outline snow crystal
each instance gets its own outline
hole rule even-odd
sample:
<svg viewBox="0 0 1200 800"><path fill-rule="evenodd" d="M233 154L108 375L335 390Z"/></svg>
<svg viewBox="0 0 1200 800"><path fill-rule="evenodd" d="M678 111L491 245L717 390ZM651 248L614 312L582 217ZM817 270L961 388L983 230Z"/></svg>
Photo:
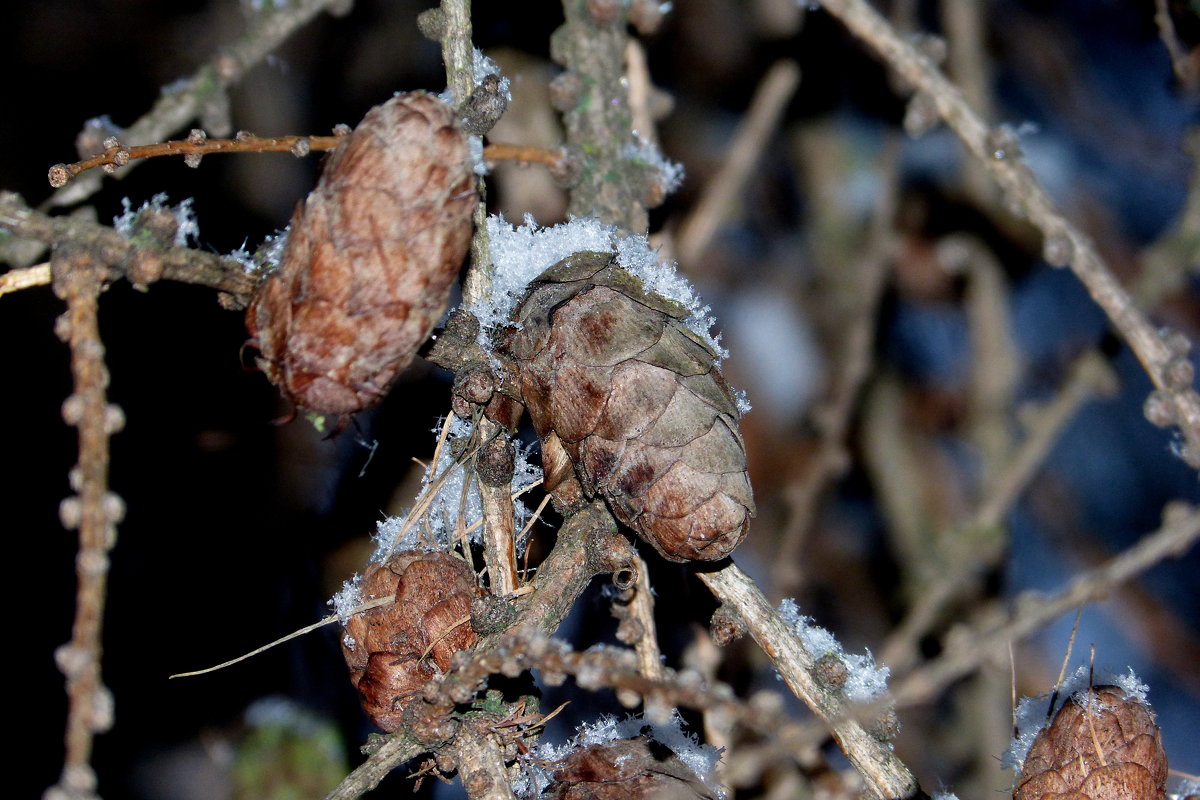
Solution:
<svg viewBox="0 0 1200 800"><path fill-rule="evenodd" d="M548 762L561 760L578 747L603 744L617 740L636 738L648 731L651 739L665 746L707 786L720 797L725 797L716 769L722 752L711 745L700 743L695 735L684 730L682 716L674 709L671 716L661 724L654 723L640 715L634 715L620 721L610 715L603 715L591 723L585 723L577 728L576 735L563 745L543 743L534 750L537 761Z"/></svg>
<svg viewBox="0 0 1200 800"><path fill-rule="evenodd" d="M532 281L553 265L572 254L587 251L616 252L618 266L639 278L647 290L684 305L690 315L685 322L691 330L707 342L721 359L728 355L711 332L714 321L690 284L677 273L673 262L664 262L643 236L619 236L616 226L606 225L593 218L576 218L566 223L542 228L528 214L523 225L514 227L499 215L492 215L487 221L490 256L494 267L490 297L477 301L467 308L481 323L481 345L488 349L491 333L508 323L514 309Z"/></svg>
<svg viewBox="0 0 1200 800"><path fill-rule="evenodd" d="M788 597L782 601L777 610L783 620L794 630L804 647L815 660L831 653L841 660L848 670L848 676L844 688L846 696L853 702L866 703L886 694L890 669L885 666L877 666L869 650L862 654L846 654L841 644L830 631L814 624L812 618L802 615L794 601Z"/></svg>
<svg viewBox="0 0 1200 800"><path fill-rule="evenodd" d="M473 55L473 77L475 85L481 84L490 74L500 77L499 92L507 101L511 102L512 98L509 78L503 76L499 67L492 59L483 54L477 47Z"/></svg>
<svg viewBox="0 0 1200 800"><path fill-rule="evenodd" d="M460 517L463 528L468 529L483 519L483 505L477 482L453 456L461 452L475 432L473 423L451 415L447 436L437 463L428 466L422 481L421 497L430 491L433 484L440 481L420 520L410 520L408 516L388 518L377 523L376 541L377 547L371 562L382 562L392 553L402 550L447 550L453 547ZM517 445L511 491L515 494L542 479L541 469L529 461L530 448ZM514 501L514 516L520 526L532 513L521 499ZM471 534L471 541L481 541L482 528L477 526ZM433 430L440 434L440 424Z"/></svg>
<svg viewBox="0 0 1200 800"><path fill-rule="evenodd" d="M930 800L959 800L955 793L944 791L934 792Z"/></svg>
<svg viewBox="0 0 1200 800"><path fill-rule="evenodd" d="M345 625L356 609L363 601L361 590L361 575L355 574L352 578L344 582L342 587L328 602L338 616L341 623Z"/></svg>
<svg viewBox="0 0 1200 800"><path fill-rule="evenodd" d="M655 145L643 136L635 132L636 143L627 144L622 150L622 156L627 159L647 165L657 170L660 174L664 196L673 193L682 183L686 172L682 164L667 159Z"/></svg>
<svg viewBox="0 0 1200 800"><path fill-rule="evenodd" d="M490 171L484 156L484 146L482 136L467 136L468 149L473 168L474 173L478 175L487 175Z"/></svg>
<svg viewBox="0 0 1200 800"><path fill-rule="evenodd" d="M1130 667L1126 673L1116 673L1106 670L1094 670L1086 664L1077 668L1058 688L1054 706L1049 706L1050 693L1036 697L1024 697L1018 703L1015 716L1017 735L1011 742L1001 759L1002 768L1019 771L1037 735L1053 718L1061 707L1068 701L1089 702L1091 696L1089 686L1115 685L1121 688L1128 700L1145 704L1149 687L1141 681Z"/></svg>
<svg viewBox="0 0 1200 800"><path fill-rule="evenodd" d="M168 196L164 193L158 193L134 211L128 197L122 199L123 213L113 219L113 228L126 239L132 239L136 232L135 226L140 214L148 210L168 210L174 215L177 225L173 245L183 247L199 237L199 227L192 208L193 198L187 198L174 207L168 206Z"/></svg>

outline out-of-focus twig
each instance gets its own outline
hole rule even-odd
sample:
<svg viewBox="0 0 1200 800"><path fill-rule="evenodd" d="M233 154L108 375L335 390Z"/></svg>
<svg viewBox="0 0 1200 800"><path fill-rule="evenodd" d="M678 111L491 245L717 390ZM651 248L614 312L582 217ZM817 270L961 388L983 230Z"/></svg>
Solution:
<svg viewBox="0 0 1200 800"><path fill-rule="evenodd" d="M887 140L880 157L880 189L862 256L847 269L836 270L846 275L839 294L839 302L846 306L838 316L844 324L835 361L837 368L825 397L811 415L821 437L805 471L788 486L786 494L790 514L780 537L779 553L772 566L772 583L776 594L793 595L800 585L803 545L817 511L822 491L828 482L843 472L848 462L845 439L859 393L871 370L878 308L895 248L893 227L899 186L899 137L892 136Z"/></svg>
<svg viewBox="0 0 1200 800"><path fill-rule="evenodd" d="M71 488L78 493L63 500L59 516L65 528L79 530L79 547L76 559L77 587L76 610L71 641L55 651L56 663L66 678L69 701L66 729L64 770L58 783L45 793L48 800L72 800L96 797L96 777L90 763L94 735L108 730L113 724L112 693L101 682L101 638L110 554L116 538L116 525L124 515L123 501L108 489L109 437L124 426L122 409L106 401L108 377L98 325L98 300L106 279L104 267L85 246L69 242L54 248L51 264L55 293L68 304L64 327L58 334L70 345L73 391L63 404L63 419L79 431L79 460L71 475Z"/></svg>
<svg viewBox="0 0 1200 800"><path fill-rule="evenodd" d="M1182 381L1188 371L1174 368L1182 356L1171 347L1166 337L1138 310L1088 237L1062 214L1021 157L1014 133L1004 126L991 128L968 103L961 92L864 0L823 0L822 6L861 39L909 83L930 95L940 117L948 123L972 154L983 163L1008 200L1043 233L1048 245L1054 245L1127 343L1168 402L1185 441L1184 455L1189 464L1200 468L1200 398L1189 382Z"/></svg>
<svg viewBox="0 0 1200 800"><path fill-rule="evenodd" d="M0 296L32 287L49 285L51 281L51 271L49 262L21 269L15 269L0 275Z"/></svg>
<svg viewBox="0 0 1200 800"><path fill-rule="evenodd" d="M781 60L772 65L756 89L745 117L738 125L721 168L706 184L701 198L685 219L674 238L678 259L686 268L694 264L703 256L723 222L728 218L751 173L774 133L784 111L800 82L800 70L793 60Z"/></svg>
<svg viewBox="0 0 1200 800"><path fill-rule="evenodd" d="M861 775L871 796L879 798L904 798L919 795L920 789L913 775L895 753L890 743L874 736L857 720L848 715L849 705L844 697L823 687L812 671L816 660L805 648L797 634L769 604L752 579L731 561L718 570L696 573L720 601L737 611L755 641L771 661L794 694L824 721L850 761Z"/></svg>
<svg viewBox="0 0 1200 800"><path fill-rule="evenodd" d="M942 655L896 682L893 687L893 696L899 706L928 702L950 683L969 673L991 658L1004 655L1009 643L1029 636L1060 615L1104 596L1116 586L1133 578L1167 558L1181 556L1200 540L1200 508L1176 505L1165 509L1163 526L1102 566L1078 575L1066 589L1049 598L1026 597L1018 599L1016 612L1003 624L986 631L973 631L962 636L950 638L947 649Z"/></svg>
<svg viewBox="0 0 1200 800"><path fill-rule="evenodd" d="M324 10L331 9L339 11L347 7L347 0L296 0L296 2L270 4L270 10L256 15L253 27L238 40L223 48L189 78L164 91L155 105L133 124L120 132L121 141L129 145L151 144L164 141L200 116L203 125L219 136L228 135L230 126L227 117L227 90L239 81L248 70L262 60L298 29ZM103 177L102 173L91 172L57 190L48 201L53 206L71 205L83 201L99 190ZM118 178L132 168L132 164L117 172Z"/></svg>
<svg viewBox="0 0 1200 800"><path fill-rule="evenodd" d="M1179 37L1168 6L1168 0L1155 0L1156 11L1155 22L1158 28L1160 37L1169 55L1174 73L1182 86L1189 92L1200 90L1200 48L1194 48L1189 54Z"/></svg>
<svg viewBox="0 0 1200 800"><path fill-rule="evenodd" d="M1026 436L1004 467L997 472L972 516L959 529L965 531L989 531L995 529L1039 468L1065 426L1094 394L1098 385L1111 378L1111 370L1100 353L1088 351L1073 364L1062 389L1049 403L1028 416ZM980 571L992 565L1003 551L999 546L983 547L964 569L952 567L927 585L881 649L881 660L897 672L908 669L917 660L919 640L937 623L938 615L964 588L972 583ZM962 534L951 533L948 539L960 539Z"/></svg>

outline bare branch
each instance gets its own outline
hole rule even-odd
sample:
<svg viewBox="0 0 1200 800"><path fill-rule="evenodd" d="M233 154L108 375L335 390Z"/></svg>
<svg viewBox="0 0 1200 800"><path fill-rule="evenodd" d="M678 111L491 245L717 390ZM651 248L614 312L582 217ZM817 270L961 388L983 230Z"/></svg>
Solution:
<svg viewBox="0 0 1200 800"><path fill-rule="evenodd" d="M237 41L221 50L188 79L164 92L154 106L132 125L122 131L121 138L128 145L142 145L165 141L198 117L220 137L229 134L229 124L223 113L206 113L214 107L223 111L227 103L225 93L243 77L248 70L262 60L298 29L324 10L332 8L340 10L346 6L346 0L296 0L296 2L272 4L272 10L258 16L253 27ZM48 201L54 206L72 205L86 199L100 189L102 173L89 174L61 188ZM135 165L131 164L115 176L120 177Z"/></svg>
<svg viewBox="0 0 1200 800"><path fill-rule="evenodd" d="M754 640L772 662L793 693L827 724L847 757L862 776L872 797L883 798L903 798L919 795L920 789L915 778L893 750L890 743L870 734L858 720L849 715L850 706L844 696L823 686L814 673L815 658L805 648L796 633L769 604L752 579L731 561L717 571L696 573L720 601L737 610Z"/></svg>
<svg viewBox="0 0 1200 800"><path fill-rule="evenodd" d="M941 118L945 120L975 157L981 161L1011 203L1041 231L1048 243L1061 244L1071 268L1134 352L1155 385L1169 399L1176 422L1187 443L1185 458L1193 467L1200 468L1200 398L1190 384L1180 381L1181 371L1172 369L1181 356L1135 306L1089 238L1062 214L1022 158L1014 135L1004 127L991 128L969 104L959 89L864 0L823 0L822 7L837 18L908 82L931 97Z"/></svg>

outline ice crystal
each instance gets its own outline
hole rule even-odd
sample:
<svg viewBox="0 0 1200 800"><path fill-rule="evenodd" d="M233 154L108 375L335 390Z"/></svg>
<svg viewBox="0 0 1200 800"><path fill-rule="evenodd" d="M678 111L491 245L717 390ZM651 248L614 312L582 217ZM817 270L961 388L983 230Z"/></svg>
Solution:
<svg viewBox="0 0 1200 800"><path fill-rule="evenodd" d="M489 349L491 335L508 322L514 309L531 282L556 263L577 252L594 251L616 253L618 265L640 279L646 289L683 305L690 315L686 321L687 326L709 343L721 359L728 355L711 332L714 321L690 284L677 273L673 262L663 261L644 236L620 236L615 226L606 225L593 218L578 218L552 227L540 227L528 214L523 225L513 226L501 216L495 215L487 219L489 250L494 268L490 295L474 303L467 308L481 323L481 346Z"/></svg>
<svg viewBox="0 0 1200 800"><path fill-rule="evenodd" d="M363 601L361 590L361 575L356 574L350 579L345 581L341 589L336 593L328 603L336 613L340 621L344 626L355 610Z"/></svg>
<svg viewBox="0 0 1200 800"><path fill-rule="evenodd" d="M1127 699L1146 704L1149 687L1141 681L1130 667L1125 673L1116 673L1106 670L1094 670L1088 665L1080 665L1058 688L1053 707L1049 703L1049 697L1054 693L1033 697L1024 697L1018 703L1015 714L1017 734L1001 758L1002 768L1020 771L1027 755L1038 734L1054 717L1062 706L1069 701L1089 703L1092 694L1086 690L1091 686L1115 685L1122 689Z"/></svg>
<svg viewBox="0 0 1200 800"><path fill-rule="evenodd" d="M635 132L636 143L627 144L622 150L622 156L633 161L645 164L659 171L664 196L673 193L681 185L686 173L682 164L667 159L660 151L657 146L641 135Z"/></svg>
<svg viewBox="0 0 1200 800"><path fill-rule="evenodd" d="M452 415L444 445L436 464L429 464L423 478L420 497L431 493L421 519L412 519L411 515L390 517L377 523L376 549L371 561L380 562L399 550L446 550L453 547L460 520L463 528L468 529L480 522L483 516L482 500L476 480L455 458L469 447L474 428L471 422ZM517 445L511 491L515 494L542 479L541 469L529 460L530 448ZM532 513L519 498L514 503L514 514L518 525L523 525ZM471 534L472 542L481 540L481 527L476 527ZM440 424L433 430L440 435Z"/></svg>
<svg viewBox="0 0 1200 800"><path fill-rule="evenodd" d="M193 200L189 197L173 207L168 205L168 196L164 193L158 193L134 211L129 198L122 198L123 213L113 219L113 228L128 240L136 234L136 224L140 214L149 210L168 210L174 215L177 225L173 245L178 246L187 246L189 242L199 238L199 227L193 211Z"/></svg>
<svg viewBox="0 0 1200 800"><path fill-rule="evenodd" d="M812 619L801 614L795 602L785 598L778 607L778 612L783 620L795 631L805 649L816 660L830 653L840 659L848 670L848 676L844 686L845 695L853 702L869 702L885 694L887 690L887 681L890 671L887 666L877 666L869 650L862 654L847 654L841 644L830 631L814 624Z"/></svg>

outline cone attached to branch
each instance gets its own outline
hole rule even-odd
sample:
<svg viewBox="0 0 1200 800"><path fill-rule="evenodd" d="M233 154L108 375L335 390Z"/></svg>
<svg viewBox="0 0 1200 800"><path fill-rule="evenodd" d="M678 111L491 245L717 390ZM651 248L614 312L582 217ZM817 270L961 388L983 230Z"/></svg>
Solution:
<svg viewBox="0 0 1200 800"><path fill-rule="evenodd" d="M450 289L469 247L476 181L466 139L449 107L431 94L402 94L373 109L329 158L317 187L295 211L279 268L262 282L246 314L253 344L263 353L257 364L298 407L324 414L342 415L356 412L380 400L401 370L408 365L445 309Z"/></svg>
<svg viewBox="0 0 1200 800"><path fill-rule="evenodd" d="M714 350L684 323L689 313L677 303L646 291L639 280L617 266L611 253L582 252L562 260L535 281L515 314L515 327L503 347L518 365L521 394L542 442L546 485L565 504L602 495L618 518L670 560L716 560L728 555L743 537L754 508L743 443L737 427L738 404L719 370Z"/></svg>
<svg viewBox="0 0 1200 800"><path fill-rule="evenodd" d="M406 551L395 554L384 564L371 564L360 582L361 596L367 600L395 594L395 602L356 614L346 620L342 647L354 684L360 694L364 710L377 726L392 733L403 725L403 708L428 680L448 670L453 654L472 647L476 637L470 623L470 603L477 593L471 570L462 559L445 552Z"/></svg>
<svg viewBox="0 0 1200 800"><path fill-rule="evenodd" d="M1117 686L1102 686L1079 692L1057 712L1052 723L1039 733L1026 756L1014 794L1014 800L1158 800L1164 797L1168 766L1159 731L1148 707Z"/></svg>
<svg viewBox="0 0 1200 800"><path fill-rule="evenodd" d="M660 800L714 800L716 794L701 782L693 771L664 747L654 747L644 736L579 747L553 766L553 781L542 796L554 800L632 800L656 798Z"/></svg>

